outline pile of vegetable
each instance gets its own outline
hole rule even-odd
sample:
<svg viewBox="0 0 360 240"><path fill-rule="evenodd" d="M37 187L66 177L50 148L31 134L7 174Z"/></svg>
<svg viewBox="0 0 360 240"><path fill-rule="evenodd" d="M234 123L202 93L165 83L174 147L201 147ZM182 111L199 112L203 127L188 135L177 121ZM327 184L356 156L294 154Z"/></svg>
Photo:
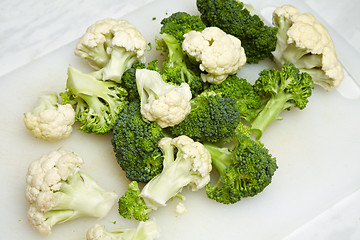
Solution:
<svg viewBox="0 0 360 240"><path fill-rule="evenodd" d="M35 109L25 114L24 121L27 128L38 138L47 141L56 141L70 136L75 122L79 123L79 129L86 134L110 134L115 158L129 181L128 189L119 196L104 189L80 169L83 160L80 156L60 149L45 155L30 165L27 177L26 198L30 204L28 214L29 223L42 234L50 234L54 225L84 216L104 218L117 201L119 214L125 218L139 220L138 228L106 230L104 226L94 225L87 233L87 239L155 239L159 237L159 228L152 218L159 207L165 207L170 200L176 197L182 198L181 193L184 188L189 188L193 191L204 189L208 198L222 204L234 204L245 198L256 196L269 186L278 167L276 159L261 141L262 135L274 121L281 119L281 113L286 110L306 108L316 84L328 91L339 86L343 78L343 70L337 59L333 43L326 29L310 13L301 13L292 5L279 6L273 13L273 25L269 26L245 4L236 0L196 0L198 16L183 12L176 12L163 19L156 40L156 51L163 52L164 59L145 60L148 42L134 25L125 20L107 19L99 20L89 27L76 45L75 54L83 59L93 69L87 73L69 65L66 86L63 92L41 96ZM236 75L244 67L264 60L273 61L277 67L260 70L257 80L253 83ZM187 211L182 201L176 208L181 214Z"/></svg>

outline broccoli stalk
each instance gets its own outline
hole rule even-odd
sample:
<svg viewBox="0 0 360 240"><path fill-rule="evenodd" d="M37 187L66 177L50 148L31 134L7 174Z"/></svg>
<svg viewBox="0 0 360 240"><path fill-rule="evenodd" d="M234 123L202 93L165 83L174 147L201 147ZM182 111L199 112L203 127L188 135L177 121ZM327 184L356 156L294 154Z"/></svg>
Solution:
<svg viewBox="0 0 360 240"><path fill-rule="evenodd" d="M52 199L53 208L44 214L45 221L43 224L48 226L51 228L56 224L69 221L81 217L88 217L103 218L113 206L114 200L117 196L115 193L106 191L102 188L89 176L81 171L77 171L74 175L67 179L61 186L60 190L56 191Z"/></svg>
<svg viewBox="0 0 360 240"><path fill-rule="evenodd" d="M281 70L267 69L259 73L259 77L254 84L254 89L267 100L265 106L251 123L256 139L260 139L264 131L271 123L277 119L281 119L278 114L285 110L290 110L293 106L301 110L305 108L312 93L313 85L312 77L306 73L302 73L292 64L285 64Z"/></svg>
<svg viewBox="0 0 360 240"><path fill-rule="evenodd" d="M206 85L200 76L200 72L197 65L190 63L187 54L182 50L181 43L175 37L164 32L161 36L161 41L157 41L158 45L156 49L168 52L167 53L167 59L163 60L161 73L165 81L179 85L182 83L188 83L193 95L197 95L205 89Z"/></svg>
<svg viewBox="0 0 360 240"><path fill-rule="evenodd" d="M219 174L219 179L213 186L209 183L205 188L208 197L218 202L226 204L232 204L237 202L246 197L251 197L256 195L261 192L271 183L272 177L277 168L276 160L260 142L253 141L250 137L240 134L235 134L221 144L205 144L206 149L210 152L213 166L215 167Z"/></svg>
<svg viewBox="0 0 360 240"><path fill-rule="evenodd" d="M157 43L157 49L168 53L167 58L163 62L163 69L161 73L166 81L179 85L184 82L189 84L190 87L194 96L202 92L207 85L202 80L200 76L200 71L197 64L191 62L186 54L182 49L182 43L184 39L184 34L185 34L192 30L197 31L205 30L206 26L201 20L199 16L191 15L185 12L176 12L161 21L162 26L160 31L161 39L156 41Z"/></svg>
<svg viewBox="0 0 360 240"><path fill-rule="evenodd" d="M115 123L120 112L127 106L128 102L126 98L127 94L126 90L116 83L112 81L102 81L102 74L101 70L90 73L83 73L76 69L70 66L68 69L68 77L66 85L67 91L60 94L63 100L63 104L69 103L75 106L76 118L81 124L80 129L88 133L93 132L99 134L104 134L110 131Z"/></svg>

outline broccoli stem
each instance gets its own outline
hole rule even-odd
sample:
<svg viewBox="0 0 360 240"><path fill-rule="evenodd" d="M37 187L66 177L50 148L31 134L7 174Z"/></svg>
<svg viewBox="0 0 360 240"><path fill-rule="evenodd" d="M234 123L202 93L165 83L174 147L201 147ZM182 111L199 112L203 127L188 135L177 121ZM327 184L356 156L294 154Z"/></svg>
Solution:
<svg viewBox="0 0 360 240"><path fill-rule="evenodd" d="M270 98L263 109L257 116L253 121L251 124L251 127L255 135L256 140L260 139L264 131L273 121L282 119L279 115L283 110L288 109L291 105L292 104L287 104L288 102L291 98L291 94L288 94L284 92L280 92L282 93L277 94Z"/></svg>
<svg viewBox="0 0 360 240"><path fill-rule="evenodd" d="M229 148L221 148L217 146L212 144L207 143L203 145L205 146L205 147L209 152L211 156L212 163L219 173L221 175L225 170L232 162L232 153L227 149Z"/></svg>
<svg viewBox="0 0 360 240"><path fill-rule="evenodd" d="M55 193L54 199L55 205L52 210L46 213L45 217L47 217L51 224L55 225L57 223L68 221L77 218L86 216L91 217L101 218L105 216L113 206L117 195L113 192L108 192L103 189L90 177L84 173L80 172L76 172L66 183L64 183L59 191Z"/></svg>
<svg viewBox="0 0 360 240"><path fill-rule="evenodd" d="M120 82L121 78L125 71L131 68L134 63L138 61L136 54L136 52L131 51L127 51L125 48L121 47L116 47L118 48L113 48L111 55L111 57L107 65L102 69L103 71L103 80L111 80L116 82Z"/></svg>

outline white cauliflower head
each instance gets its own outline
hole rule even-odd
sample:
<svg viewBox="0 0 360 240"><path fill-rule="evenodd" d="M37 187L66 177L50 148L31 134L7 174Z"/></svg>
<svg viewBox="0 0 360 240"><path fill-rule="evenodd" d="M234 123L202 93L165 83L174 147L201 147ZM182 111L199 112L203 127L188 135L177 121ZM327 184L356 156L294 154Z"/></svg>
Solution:
<svg viewBox="0 0 360 240"><path fill-rule="evenodd" d="M40 97L36 108L31 112L25 113L24 117L24 121L25 125L32 133L36 137L48 141L55 141L66 138L70 136L72 132L72 127L75 122L75 112L71 104L66 104L64 105L58 104L58 96L54 93L46 95Z"/></svg>
<svg viewBox="0 0 360 240"><path fill-rule="evenodd" d="M96 70L102 70L103 80L111 80L119 82L123 73L132 66L135 62L145 62L145 53L147 46L147 42L143 35L139 32L135 26L126 20L118 20L110 18L105 18L107 19L100 20L88 27L85 34L79 39L74 54L84 59Z"/></svg>
<svg viewBox="0 0 360 240"><path fill-rule="evenodd" d="M298 9L291 5L285 5L275 9L273 13L273 24L278 27L278 40L276 48L273 54L274 58L278 65L293 64L302 71L308 73L312 76L314 83L322 87L327 90L331 90L339 86L344 77L343 69L337 58L334 44L328 31L311 13L301 13Z"/></svg>
<svg viewBox="0 0 360 240"><path fill-rule="evenodd" d="M29 167L26 178L26 188L25 195L26 199L30 205L27 216L30 224L42 234L49 235L53 226L58 223L69 221L76 218L84 216L88 216L102 218L111 209L117 197L116 193L104 191L97 183L84 173L80 172L80 167L83 163L82 158L73 153L62 150L57 150L43 156L39 159L32 162Z"/></svg>
<svg viewBox="0 0 360 240"><path fill-rule="evenodd" d="M145 69L138 69L136 72L136 78L137 86L141 101L141 113L144 118L150 121L155 121L163 128L176 125L183 121L188 114L190 113L191 109L190 101L192 97L191 91L189 86L187 83L183 83L179 86L166 83L158 72Z"/></svg>
<svg viewBox="0 0 360 240"><path fill-rule="evenodd" d="M184 40L182 44L182 47L185 52L196 61L200 63L199 68L206 73L201 74L203 80L214 84L218 84L225 80L228 75L235 74L243 67L246 62L246 55L239 39L229 34L227 34L219 28L215 27L208 27L201 32L193 31L195 30L189 32L184 35Z"/></svg>

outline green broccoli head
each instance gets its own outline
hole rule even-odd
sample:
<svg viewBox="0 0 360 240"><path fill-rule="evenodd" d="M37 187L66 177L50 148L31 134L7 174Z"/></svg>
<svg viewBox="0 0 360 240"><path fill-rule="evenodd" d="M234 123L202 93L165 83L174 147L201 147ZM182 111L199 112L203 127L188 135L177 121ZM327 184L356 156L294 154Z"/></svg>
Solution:
<svg viewBox="0 0 360 240"><path fill-rule="evenodd" d="M278 28L266 26L261 18L255 14L252 15L242 2L235 0L229 0L225 1L221 0L197 0L197 7L201 15L201 20L208 26L215 26L220 28L225 32L234 36L240 39L242 43L242 47L244 48L248 63L256 63L261 60L272 56L271 52L275 50L277 38L276 36Z"/></svg>
<svg viewBox="0 0 360 240"><path fill-rule="evenodd" d="M127 90L128 94L129 101L137 100L139 99L139 95L137 90L136 79L136 70L138 69L142 69L146 68L145 64L143 63L136 63L132 65L132 67L125 71L123 75L122 74L121 82L125 89Z"/></svg>
<svg viewBox="0 0 360 240"><path fill-rule="evenodd" d="M67 91L60 94L63 104L70 103L75 107L76 116L76 120L80 122L80 130L90 133L104 134L110 132L115 123L120 112L128 105L127 96L127 91L118 84L112 81L102 81L102 73L100 70L92 73L83 73L71 66L68 69L68 77L66 85Z"/></svg>
<svg viewBox="0 0 360 240"><path fill-rule="evenodd" d="M248 136L239 134L235 134L227 140L232 144L229 146L223 147L218 145L206 144L205 145L211 155L213 165L217 170L219 174L219 180L212 186L210 182L206 187L206 193L209 198L225 204L232 204L237 202L244 198L254 196L263 191L271 182L274 174L278 167L276 163L276 158L273 157L261 142L254 141Z"/></svg>
<svg viewBox="0 0 360 240"><path fill-rule="evenodd" d="M119 198L118 205L118 210L119 214L125 218L129 219L133 218L140 221L147 221L149 218L148 214L153 210L153 209L147 206L144 200L140 195L140 190L137 182L136 181L132 181L129 185L127 190L123 196Z"/></svg>
<svg viewBox="0 0 360 240"><path fill-rule="evenodd" d="M189 85L192 93L195 96L202 92L207 86L201 78L201 72L199 69L198 64L191 63L187 55L182 49L180 41L176 39L173 35L166 33L161 34L161 40L157 40L157 50L167 51L167 59L163 60L161 74L165 81L171 83L178 85L185 82Z"/></svg>
<svg viewBox="0 0 360 240"><path fill-rule="evenodd" d="M140 110L140 101L132 101L127 107L119 116L113 129L112 145L118 162L121 167L125 172L127 178L133 181L147 182L162 171L163 164L162 166L163 159L161 151L158 147L159 140L164 137L163 129L155 122L148 122L143 119Z"/></svg>
<svg viewBox="0 0 360 240"><path fill-rule="evenodd" d="M181 43L184 39L183 35L192 30L199 31L203 31L206 27L206 25L201 21L200 17L195 15L191 15L185 12L176 12L166 18L162 19L161 23L162 25L160 32L161 34L165 33L173 36L174 37Z"/></svg>
<svg viewBox="0 0 360 240"><path fill-rule="evenodd" d="M239 78L235 75L229 75L226 80L221 83L217 85L213 84L209 86L208 91L213 91L218 95L222 97L231 97L235 99L237 107L239 110L242 118L248 122L254 118L255 118L258 113L262 108L264 104L263 98L256 92L251 84L245 79Z"/></svg>
<svg viewBox="0 0 360 240"><path fill-rule="evenodd" d="M214 92L207 91L192 99L191 104L191 112L181 123L169 129L174 136L185 135L190 137L197 141L206 142L216 142L227 137L231 136L239 124L241 119L239 110L236 106L235 98L229 97L221 97Z"/></svg>
<svg viewBox="0 0 360 240"><path fill-rule="evenodd" d="M252 123L252 128L258 140L266 128L276 119L280 119L279 114L285 110L290 110L293 106L301 110L307 106L308 100L312 93L313 85L312 77L307 73L302 73L292 64L285 64L281 70L271 69L266 69L259 73L259 77L254 84L254 88L260 95L264 97L267 101L263 109L256 117Z"/></svg>

